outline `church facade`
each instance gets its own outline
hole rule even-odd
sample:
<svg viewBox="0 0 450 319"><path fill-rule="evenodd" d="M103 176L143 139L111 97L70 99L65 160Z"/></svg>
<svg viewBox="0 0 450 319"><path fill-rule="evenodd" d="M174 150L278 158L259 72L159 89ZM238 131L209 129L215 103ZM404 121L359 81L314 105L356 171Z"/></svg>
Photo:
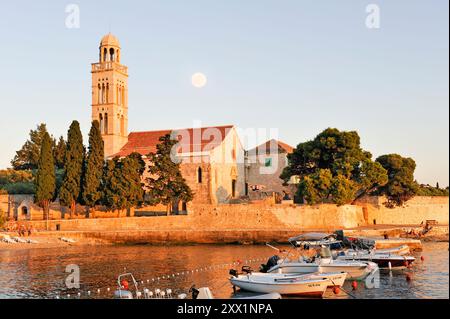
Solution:
<svg viewBox="0 0 450 319"><path fill-rule="evenodd" d="M281 154L264 153L263 157L282 156L281 166L277 168L271 176L259 177L260 165L253 163L254 157L249 158L253 164L249 163L248 153L241 144L236 127L231 125L207 127L138 132L128 132L128 68L121 64L121 48L118 40L113 34L108 34L101 39L99 50L99 61L92 64L92 120L99 120L102 137L104 141L105 155L107 159L126 156L133 152L139 152L146 160L146 155L155 151L160 137L170 134L179 141L177 146L178 156L181 160L181 173L194 193L194 203L228 203L232 200L248 196L257 191L253 184L263 181L269 181L270 187L277 190L282 189L273 185L281 184L278 173L286 164L286 151ZM267 161L263 158L259 160L267 165ZM279 152L278 148L269 150ZM284 148L292 151L291 147Z"/></svg>

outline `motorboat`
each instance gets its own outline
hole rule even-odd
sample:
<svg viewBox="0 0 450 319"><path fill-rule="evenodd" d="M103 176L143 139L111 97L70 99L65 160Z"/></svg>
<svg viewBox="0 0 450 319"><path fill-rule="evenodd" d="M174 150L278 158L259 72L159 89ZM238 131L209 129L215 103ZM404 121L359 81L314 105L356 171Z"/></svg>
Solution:
<svg viewBox="0 0 450 319"><path fill-rule="evenodd" d="M291 260L287 257L281 259L276 255L271 257L268 261L266 265L262 265L261 270L262 272L273 273L296 274L325 273L347 273L346 280L362 280L368 276L368 275L377 271L378 267L376 263L369 261L338 260L334 260L328 247L323 247L319 256L308 259L302 256L297 260Z"/></svg>
<svg viewBox="0 0 450 319"><path fill-rule="evenodd" d="M352 254L357 253L364 253L368 254L372 253L379 254L387 254L403 256L403 255L407 255L411 252L408 245L402 245L400 246L391 248L381 249L365 249L367 250L361 249L362 250L354 249L349 249L344 252Z"/></svg>
<svg viewBox="0 0 450 319"><path fill-rule="evenodd" d="M288 239L289 243L296 247L300 247L308 249L311 247L320 247L324 246L328 247L333 250L336 249L341 249L343 245L341 240L337 240L337 234L314 232L308 232L310 233L305 233Z"/></svg>
<svg viewBox="0 0 450 319"><path fill-rule="evenodd" d="M311 276L285 276L282 274L258 273L250 273L242 274L233 273L230 281L233 287L238 287L243 290L247 291L267 294L272 293L278 293L282 295L292 295L310 297L322 297L326 290L330 282L327 278L318 276L320 277L315 278Z"/></svg>
<svg viewBox="0 0 450 319"><path fill-rule="evenodd" d="M377 264L379 268L396 269L403 269L409 267L415 261L415 257L406 255L401 255L389 253L381 253L376 250L373 250L369 252L365 251L351 250L353 251L343 251L338 254L337 259L339 261L353 261L368 262L372 262Z"/></svg>

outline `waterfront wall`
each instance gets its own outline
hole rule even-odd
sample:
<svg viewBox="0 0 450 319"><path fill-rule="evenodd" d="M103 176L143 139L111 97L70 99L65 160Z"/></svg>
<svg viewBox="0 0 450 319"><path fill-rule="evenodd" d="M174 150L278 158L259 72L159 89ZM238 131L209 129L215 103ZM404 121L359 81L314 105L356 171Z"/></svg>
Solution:
<svg viewBox="0 0 450 319"><path fill-rule="evenodd" d="M260 204L206 205L197 205L191 208L187 215L181 215L146 217L105 218L49 220L49 230L74 231L122 231L135 230L174 231L178 230L197 231L201 230L208 231L234 230L238 231L255 230L289 230L316 229L326 229L333 230L337 228L349 228L364 225L363 215L360 207L352 205L347 205L339 207L330 204L313 206L281 205L269 205L265 203ZM46 221L31 221L36 229L45 229Z"/></svg>
<svg viewBox="0 0 450 319"><path fill-rule="evenodd" d="M417 225L428 220L436 220L439 224L448 225L449 221L449 197L441 196L435 196L431 197L423 196L417 196L406 202L403 207L387 208L385 205L386 199L383 197L368 197L358 201L357 205L361 206L367 222L367 225L379 224L390 225Z"/></svg>
<svg viewBox="0 0 450 319"><path fill-rule="evenodd" d="M331 204L323 204L314 206L281 204L271 204L267 202L262 202L249 204L195 205L191 206L187 215L158 216L146 217L90 218L52 220L49 221L50 230L73 231L139 231L143 230L162 231L266 231L282 230L289 231L346 229L376 224L393 225L417 225L428 220L435 220L440 224L448 224L449 214L449 205L448 197L416 197L402 207L392 209L385 207L383 198L367 198L360 201L355 205L338 206ZM32 222L37 229L45 229L47 222L41 220ZM96 216L100 217L103 212L97 212Z"/></svg>
<svg viewBox="0 0 450 319"><path fill-rule="evenodd" d="M231 238L239 232L254 234L249 236L262 236L260 232L284 231L293 233L301 231L347 229L375 224L380 225L418 225L427 220L435 220L441 225L448 225L449 219L449 197L416 197L407 202L403 207L387 208L384 204L386 200L380 197L368 197L360 200L354 205L337 206L332 204L323 204L314 206L286 204L275 204L270 201L259 201L248 204L188 204L188 215L158 216L147 216L157 212L164 212L165 207L147 207L142 211L138 210L130 212L112 212L98 211L93 214L94 218L85 218L84 207L79 207L80 212L76 219L70 219L65 209L58 208L56 204L52 205L52 218L49 222L49 230L93 232L126 232L153 231L153 235L160 231L163 237L176 231L180 234L187 232L201 238L200 232L227 232ZM10 212L9 217L17 216L19 220L30 220L21 214L24 206L28 206L28 213L34 227L39 230L46 230L46 222L42 220L42 210L32 205L32 197L22 195L7 197L3 194L0 198L1 207L3 211ZM143 217L125 217L134 215Z"/></svg>

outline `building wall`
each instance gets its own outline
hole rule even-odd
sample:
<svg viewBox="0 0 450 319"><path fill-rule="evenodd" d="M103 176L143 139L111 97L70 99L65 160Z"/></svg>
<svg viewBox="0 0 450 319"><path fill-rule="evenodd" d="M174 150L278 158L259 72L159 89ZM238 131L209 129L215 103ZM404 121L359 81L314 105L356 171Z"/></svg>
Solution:
<svg viewBox="0 0 450 319"><path fill-rule="evenodd" d="M255 185L261 185L265 187L260 191L253 191L249 188L249 195L251 199L261 198L263 191L273 191L282 194L284 190L287 193L293 198L291 188L283 185L283 180L279 178L284 169L287 165L287 153L280 153L278 154L264 154L259 156L253 155L248 156L248 175L247 179L250 186ZM266 159L270 159L272 163L272 167L265 167L265 163Z"/></svg>
<svg viewBox="0 0 450 319"><path fill-rule="evenodd" d="M245 195L245 182L246 178L244 168L244 161L245 153L242 145L234 127L233 127L224 139L220 147L218 147L211 151L211 197L213 203L225 203L232 199L232 181L236 179L235 186L235 198Z"/></svg>

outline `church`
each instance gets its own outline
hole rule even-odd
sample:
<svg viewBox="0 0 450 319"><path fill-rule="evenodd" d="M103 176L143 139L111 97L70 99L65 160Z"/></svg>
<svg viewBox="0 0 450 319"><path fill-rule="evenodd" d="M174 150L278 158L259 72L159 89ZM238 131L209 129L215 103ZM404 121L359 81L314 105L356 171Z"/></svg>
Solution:
<svg viewBox="0 0 450 319"><path fill-rule="evenodd" d="M139 152L145 160L147 154L154 152L161 136L170 134L179 141L178 155L181 160L181 173L194 193L194 203L228 203L241 198L261 198L265 194L285 192L288 188L282 185L282 180L278 177L287 163L287 156L294 148L282 142L271 140L252 150L246 151L240 141L236 127L231 125L196 128L171 129L155 131L133 132L128 132L128 68L121 63L122 54L119 40L110 33L102 37L99 48L99 61L92 64L92 120L99 120L102 137L104 141L105 157L108 159L126 156L133 152ZM269 174L260 172L271 165L276 165Z"/></svg>

